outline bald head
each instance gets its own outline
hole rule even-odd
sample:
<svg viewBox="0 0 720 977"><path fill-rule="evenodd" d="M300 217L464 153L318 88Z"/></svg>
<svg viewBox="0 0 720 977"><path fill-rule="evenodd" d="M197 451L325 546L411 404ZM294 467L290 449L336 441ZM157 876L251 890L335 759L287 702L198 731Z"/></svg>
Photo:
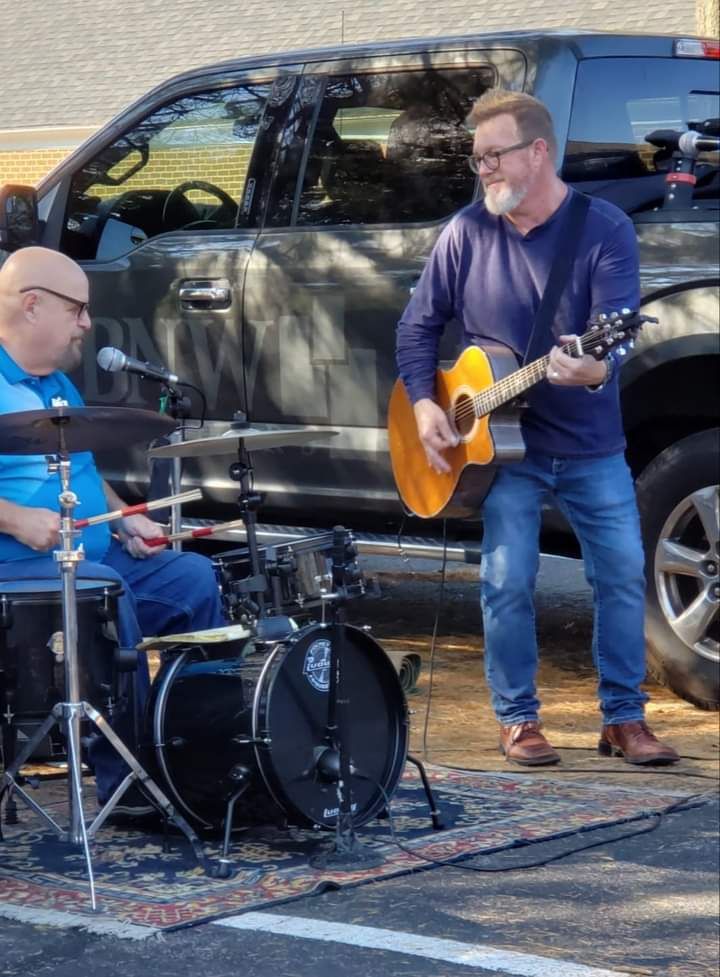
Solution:
<svg viewBox="0 0 720 977"><path fill-rule="evenodd" d="M43 375L58 369L71 369L79 363L81 340L91 326L86 307L89 294L88 279L84 272L73 260L58 252L42 247L28 247L14 252L0 268L0 341L14 359L30 373Z"/></svg>
<svg viewBox="0 0 720 977"><path fill-rule="evenodd" d="M13 252L0 269L0 301L15 299L23 289L34 287L46 287L72 296L80 302L87 302L88 294L88 285L86 275L74 261L61 253L42 247L29 247Z"/></svg>

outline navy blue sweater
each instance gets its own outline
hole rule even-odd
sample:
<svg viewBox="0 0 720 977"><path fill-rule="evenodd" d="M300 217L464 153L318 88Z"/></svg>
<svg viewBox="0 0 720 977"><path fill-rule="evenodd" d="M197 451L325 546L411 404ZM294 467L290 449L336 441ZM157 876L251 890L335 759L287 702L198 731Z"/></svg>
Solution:
<svg viewBox="0 0 720 977"><path fill-rule="evenodd" d="M455 317L463 328L465 345L490 341L510 347L522 362L559 240L559 233L573 190L547 221L523 237L508 219L490 214L482 202L474 203L456 214L441 234L398 326L397 357L399 371L412 401L434 396L438 343L445 324ZM593 197L569 278L554 321L553 334L583 334L590 316L639 306L638 242L630 219L613 204ZM616 370L609 384L594 393L583 387L557 387L543 380L525 394L529 407L523 414L523 431L527 447L557 457L595 457L621 452L625 447ZM549 334L539 347L544 354L554 344Z"/></svg>

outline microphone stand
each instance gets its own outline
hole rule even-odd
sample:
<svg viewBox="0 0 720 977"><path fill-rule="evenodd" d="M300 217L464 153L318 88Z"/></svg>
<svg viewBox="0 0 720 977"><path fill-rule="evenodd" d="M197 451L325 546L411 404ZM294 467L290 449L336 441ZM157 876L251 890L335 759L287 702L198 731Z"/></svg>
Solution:
<svg viewBox="0 0 720 977"><path fill-rule="evenodd" d="M163 412L168 414L172 418L181 422L179 426L169 437L169 443L179 443L185 440L185 421L191 416L191 404L189 398L185 396L181 390L165 382L162 386L165 402ZM181 489L183 460L178 456L171 459L170 480L170 495L180 494ZM181 505L173 504L170 508L170 534L174 535L182 532L182 520ZM182 541L174 540L171 544L172 549L176 551L182 551Z"/></svg>
<svg viewBox="0 0 720 977"><path fill-rule="evenodd" d="M329 628L330 648L330 667L328 697L328 717L325 739L326 745L317 758L316 767L319 777L336 783L338 810L333 847L309 858L310 867L320 870L352 871L379 866L386 860L382 855L365 847L355 835L353 820L352 781L353 771L347 735L349 692L343 685L342 665L346 639L343 608L348 596L346 557L346 532L341 526L333 529L333 547L332 570L333 592L322 596L330 605L330 624L325 623L325 602L323 608L321 626Z"/></svg>

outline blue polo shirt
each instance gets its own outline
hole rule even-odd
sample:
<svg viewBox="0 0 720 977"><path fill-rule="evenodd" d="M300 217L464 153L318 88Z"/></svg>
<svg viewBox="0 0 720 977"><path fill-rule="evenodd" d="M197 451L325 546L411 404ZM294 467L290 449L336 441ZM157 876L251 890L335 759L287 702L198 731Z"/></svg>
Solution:
<svg viewBox="0 0 720 977"><path fill-rule="evenodd" d="M508 219L488 213L482 201L461 209L442 232L398 326L397 355L399 371L412 402L434 396L438 343L445 324L455 318L462 327L464 344L500 343L512 350L521 364L557 247L562 247L561 226L574 190L570 191L557 211L544 223L523 236ZM639 306L639 263L636 233L628 217L610 202L592 198L572 268L555 317L553 335L584 333L590 316ZM625 447L616 370L610 382L602 390L591 392L584 387L559 387L542 380L524 395L528 405L521 420L526 447L557 457L597 457L621 452ZM540 348L543 354L554 344L549 334Z"/></svg>
<svg viewBox="0 0 720 977"><path fill-rule="evenodd" d="M0 345L0 414L30 410L38 410L60 405L83 406L83 401L75 386L63 373L55 372L41 377L28 375ZM59 511L58 496L61 490L58 474L48 475L45 455L18 455L0 454L0 499L30 507ZM80 501L73 513L77 519L108 511L102 483L91 452L71 453L71 487ZM84 529L81 535L87 559L97 562L105 555L110 543L110 531L107 523ZM48 555L32 550L8 534L0 533L0 563L42 557Z"/></svg>

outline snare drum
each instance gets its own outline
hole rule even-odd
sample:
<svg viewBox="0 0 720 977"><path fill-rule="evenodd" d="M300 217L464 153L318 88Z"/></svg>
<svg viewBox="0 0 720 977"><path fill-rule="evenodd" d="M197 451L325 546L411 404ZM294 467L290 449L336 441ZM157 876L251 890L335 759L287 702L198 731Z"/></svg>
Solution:
<svg viewBox="0 0 720 977"><path fill-rule="evenodd" d="M56 702L65 700L64 649L61 596L62 584L60 579L0 580L0 704L2 711L1 723L11 723L16 719L45 718ZM124 589L114 580L76 579L78 635L77 654L80 697L102 711L111 709L113 695L114 655L118 646L117 623L117 602Z"/></svg>
<svg viewBox="0 0 720 977"><path fill-rule="evenodd" d="M293 615L320 605L322 598L321 591L331 588L331 554L333 542L332 532L258 548L261 571L268 582L265 597L266 606L276 614ZM247 546L218 554L213 560L226 611L231 620L239 620L242 614L243 583L251 577L250 557Z"/></svg>
<svg viewBox="0 0 720 977"><path fill-rule="evenodd" d="M202 644L179 644L165 659L150 692L147 735L158 780L181 812L199 827L221 829L230 799L246 784L234 808L234 823L247 824L282 819L301 826L334 827L338 816L337 784L319 775L316 762L326 746L331 651L327 628L312 624L275 643L247 637L225 645L224 658L209 658ZM408 735L407 706L395 669L379 644L361 629L344 625L342 680L349 701L345 709L344 732L354 768L363 774L352 778L353 821L360 826L383 810L399 781L406 760Z"/></svg>

